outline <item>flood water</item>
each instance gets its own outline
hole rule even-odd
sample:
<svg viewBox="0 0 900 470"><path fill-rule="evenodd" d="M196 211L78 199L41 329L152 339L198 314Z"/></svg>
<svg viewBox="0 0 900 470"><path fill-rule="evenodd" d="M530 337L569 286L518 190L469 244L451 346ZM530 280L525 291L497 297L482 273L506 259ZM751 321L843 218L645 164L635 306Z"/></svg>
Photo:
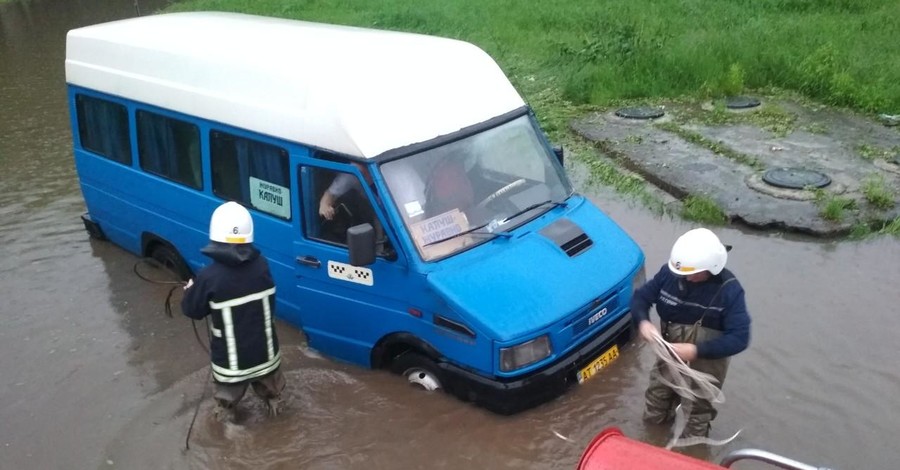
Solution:
<svg viewBox="0 0 900 470"><path fill-rule="evenodd" d="M288 383L286 412L268 421L261 406L249 395L238 424L222 426L212 418L207 360L186 317L167 318L163 306L170 286L145 282L132 272L137 258L110 244L89 239L78 217L85 211L73 166L64 77L65 31L74 27L135 15L133 0L13 0L0 6L0 282L0 469L115 468L300 468L317 469L470 468L573 469L590 438L607 426L616 426L633 439L664 445L667 430L645 427L641 421L642 395L652 358L649 349L634 343L602 374L553 402L511 417L497 416L444 395L419 392L390 374L334 362L306 348L302 333L280 324ZM754 322L752 347L733 360L712 438L725 438L742 428L740 436L728 446L712 449L705 457L717 461L730 450L753 446L815 465L837 469L893 469L900 461L896 440L900 432L900 368L898 364L900 244L896 238L840 243L728 228L717 230L724 241L735 246L728 263L744 285ZM660 217L599 190L582 188L635 238L645 250L649 276L663 263L673 240L691 225ZM203 395L201 404L187 450L184 446L195 407ZM139 6L144 14L166 3L142 1Z"/></svg>

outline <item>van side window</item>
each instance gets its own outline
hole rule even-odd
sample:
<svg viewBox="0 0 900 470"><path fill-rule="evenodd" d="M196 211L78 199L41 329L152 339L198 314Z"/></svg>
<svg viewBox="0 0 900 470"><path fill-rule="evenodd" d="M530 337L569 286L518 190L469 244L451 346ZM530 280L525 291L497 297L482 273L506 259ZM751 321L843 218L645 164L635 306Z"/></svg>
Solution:
<svg viewBox="0 0 900 470"><path fill-rule="evenodd" d="M128 114L125 106L106 100L78 94L76 98L76 109L78 124L79 139L83 148L120 163L131 166L132 157L130 144Z"/></svg>
<svg viewBox="0 0 900 470"><path fill-rule="evenodd" d="M215 194L225 199L238 201L248 206L287 220L291 219L291 206L289 160L288 153L285 149L269 144L213 130L210 134L210 147L212 174L212 189Z"/></svg>
<svg viewBox="0 0 900 470"><path fill-rule="evenodd" d="M202 174L199 138L199 130L196 125L142 110L137 112L137 126L138 148L140 164L144 170L197 189L202 189Z"/></svg>
<svg viewBox="0 0 900 470"><path fill-rule="evenodd" d="M366 223L372 224L376 235L376 255L390 257L394 252L385 234L382 222L377 216L370 200L363 189L363 183L355 174L319 168L309 168L312 180L314 198L305 202L306 210L315 215L307 231L309 237L337 245L346 246L347 237L346 230L353 226ZM326 210L324 216L321 211L323 200L330 203L332 211Z"/></svg>

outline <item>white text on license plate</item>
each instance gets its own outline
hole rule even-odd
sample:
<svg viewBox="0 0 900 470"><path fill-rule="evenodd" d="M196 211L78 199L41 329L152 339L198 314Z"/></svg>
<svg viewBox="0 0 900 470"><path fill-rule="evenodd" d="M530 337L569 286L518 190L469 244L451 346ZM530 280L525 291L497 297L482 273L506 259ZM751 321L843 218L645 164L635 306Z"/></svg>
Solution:
<svg viewBox="0 0 900 470"><path fill-rule="evenodd" d="M618 345L614 345L598 357L585 367L578 371L577 376L578 383L582 383L596 375L600 370L607 366L619 356Z"/></svg>

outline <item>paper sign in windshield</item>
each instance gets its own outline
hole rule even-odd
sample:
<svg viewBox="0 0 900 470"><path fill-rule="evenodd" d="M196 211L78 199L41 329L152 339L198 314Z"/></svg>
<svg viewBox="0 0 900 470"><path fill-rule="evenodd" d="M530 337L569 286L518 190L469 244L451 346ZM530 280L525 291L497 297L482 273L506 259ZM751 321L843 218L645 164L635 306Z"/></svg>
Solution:
<svg viewBox="0 0 900 470"><path fill-rule="evenodd" d="M283 218L289 219L291 215L290 202L290 192L289 188L274 184L251 176L249 177L250 189L250 201L253 207Z"/></svg>
<svg viewBox="0 0 900 470"><path fill-rule="evenodd" d="M463 231L463 227L466 222L464 215L457 209L452 210L413 225L414 236L419 240L421 245L425 245L449 238Z"/></svg>

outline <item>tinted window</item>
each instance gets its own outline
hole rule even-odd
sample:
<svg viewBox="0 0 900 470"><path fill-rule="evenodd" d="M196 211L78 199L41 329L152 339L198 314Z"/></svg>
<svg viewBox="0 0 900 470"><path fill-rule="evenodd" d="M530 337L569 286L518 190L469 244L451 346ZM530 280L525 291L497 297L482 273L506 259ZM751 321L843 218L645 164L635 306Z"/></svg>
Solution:
<svg viewBox="0 0 900 470"><path fill-rule="evenodd" d="M137 111L138 147L141 167L147 171L198 189L202 188L202 174L198 127L189 123L145 111Z"/></svg>
<svg viewBox="0 0 900 470"><path fill-rule="evenodd" d="M105 100L81 95L76 95L76 107L79 137L83 148L115 161L128 165L132 162L129 134L128 114L125 106Z"/></svg>
<svg viewBox="0 0 900 470"><path fill-rule="evenodd" d="M210 134L210 147L214 193L226 199L239 201L251 207L285 219L291 219L289 160L287 151L276 146L216 131Z"/></svg>

